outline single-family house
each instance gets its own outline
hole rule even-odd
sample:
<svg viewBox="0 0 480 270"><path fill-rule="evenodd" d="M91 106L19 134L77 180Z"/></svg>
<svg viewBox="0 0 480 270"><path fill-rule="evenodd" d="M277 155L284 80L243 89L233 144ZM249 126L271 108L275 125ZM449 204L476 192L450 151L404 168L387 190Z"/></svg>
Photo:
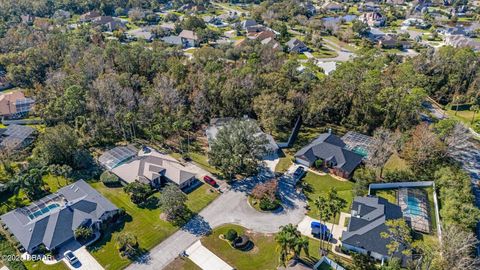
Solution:
<svg viewBox="0 0 480 270"><path fill-rule="evenodd" d="M14 236L28 253L32 253L39 249L40 246L44 246L48 250L54 250L60 247L64 244L74 239L75 230L80 227L88 227L96 231L100 230L100 225L105 222L118 213L119 209L97 191L84 181L81 180L60 189L55 193L47 196L25 207L15 209L5 214L0 217L1 221Z"/></svg>
<svg viewBox="0 0 480 270"><path fill-rule="evenodd" d="M363 14L359 16L359 20L367 24L371 27L379 27L384 26L386 21L386 17L379 12L366 12L368 13L363 13Z"/></svg>
<svg viewBox="0 0 480 270"><path fill-rule="evenodd" d="M381 10L381 8L379 4L372 2L367 2L359 4L358 10L361 12L377 12Z"/></svg>
<svg viewBox="0 0 480 270"><path fill-rule="evenodd" d="M363 156L351 150L347 149L345 142L339 137L334 134L329 130L329 132L321 134L309 144L301 149L294 155L296 163L309 167L313 165L319 160L322 162L322 166L329 170L331 173L344 178L350 178L353 172L362 162Z"/></svg>
<svg viewBox="0 0 480 270"><path fill-rule="evenodd" d="M291 38L286 44L287 48L288 46L288 51L291 52L302 53L309 50L309 48L300 40L296 38Z"/></svg>
<svg viewBox="0 0 480 270"><path fill-rule="evenodd" d="M342 232L341 242L343 248L351 251L368 255L382 262L390 258L389 251L387 246L392 240L381 236L382 232L387 232L388 228L385 222L389 220L404 218L401 209L398 205L389 202L383 198L369 196L367 197L355 197L352 204L350 221L348 225L347 230ZM399 251L392 256L404 257L401 253L403 249L401 246Z"/></svg>
<svg viewBox="0 0 480 270"><path fill-rule="evenodd" d="M93 19L92 20L92 24L96 26L98 26L102 28L106 31L111 32L118 30L126 29L125 23L118 19L114 18L110 16L100 16Z"/></svg>
<svg viewBox="0 0 480 270"><path fill-rule="evenodd" d="M148 42L149 42L153 41L154 37L155 37L150 27L145 27L143 28L139 28L130 30L126 32L127 38L137 40L145 40Z"/></svg>
<svg viewBox="0 0 480 270"><path fill-rule="evenodd" d="M20 91L14 91L6 93L0 93L0 117L11 118L20 118L28 114L32 109L35 102L33 99L25 97L24 93Z"/></svg>
<svg viewBox="0 0 480 270"><path fill-rule="evenodd" d="M452 46L456 48L469 47L476 51L480 51L480 42L473 39L469 37L467 37L463 35L447 35L449 36L445 36L444 41L446 45Z"/></svg>
<svg viewBox="0 0 480 270"><path fill-rule="evenodd" d="M64 11L66 10L58 9L60 10L56 10L52 17L54 19L61 19L66 20L71 18L71 13L68 11Z"/></svg>
<svg viewBox="0 0 480 270"><path fill-rule="evenodd" d="M276 36L276 35L273 31L267 30L259 32L257 32L247 33L247 38L249 39L261 41L267 38L275 38Z"/></svg>
<svg viewBox="0 0 480 270"><path fill-rule="evenodd" d="M231 117L226 117L224 118L212 118L208 127L206 130L206 135L209 145L215 140L219 130L230 123L235 119ZM264 135L268 141L265 146L266 152L264 157L270 156L275 154L278 152L279 148L277 144L271 135L263 132L257 124L258 131L255 135L259 136ZM246 121L252 121L256 123L256 120L249 118L245 116L239 120Z"/></svg>
<svg viewBox="0 0 480 270"><path fill-rule="evenodd" d="M181 39L184 46L185 47L194 47L198 46L199 42L199 39L197 35L194 31L188 30L182 30L182 32L178 35Z"/></svg>
<svg viewBox="0 0 480 270"><path fill-rule="evenodd" d="M323 10L330 12L340 12L344 10L345 9L343 5L335 2L327 2L321 6Z"/></svg>
<svg viewBox="0 0 480 270"><path fill-rule="evenodd" d="M112 169L111 172L118 176L125 184L136 182L150 185L155 188L159 188L163 184L167 182L172 182L182 189L191 186L196 180L196 175L175 159L166 155L160 153L152 149L144 147L144 149L138 152L138 155L119 165Z"/></svg>
<svg viewBox="0 0 480 270"><path fill-rule="evenodd" d="M29 14L25 14L20 16L22 23L29 25L32 25L35 19L35 16Z"/></svg>
<svg viewBox="0 0 480 270"><path fill-rule="evenodd" d="M79 19L79 21L84 23L86 22L90 22L94 19L101 16L101 14L97 11L93 10L95 11L90 11L86 13L81 15Z"/></svg>
<svg viewBox="0 0 480 270"><path fill-rule="evenodd" d="M412 43L410 41L406 40L401 40L395 35L387 35L380 37L377 41L377 43L378 47L386 49L395 49L393 48L401 49L406 50L404 49L409 49L412 47Z"/></svg>
<svg viewBox="0 0 480 270"><path fill-rule="evenodd" d="M14 124L10 124L6 129L0 129L0 149L18 150L27 146L31 144L34 140L36 132L34 128L27 126L20 125Z"/></svg>

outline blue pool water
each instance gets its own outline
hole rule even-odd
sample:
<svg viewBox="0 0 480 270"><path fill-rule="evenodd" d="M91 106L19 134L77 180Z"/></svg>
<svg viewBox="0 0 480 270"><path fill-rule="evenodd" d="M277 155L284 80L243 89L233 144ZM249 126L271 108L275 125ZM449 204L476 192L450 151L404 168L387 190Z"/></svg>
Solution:
<svg viewBox="0 0 480 270"><path fill-rule="evenodd" d="M30 220L31 219L35 219L35 218L40 216L56 208L60 207L61 206L57 203L53 203L29 215Z"/></svg>

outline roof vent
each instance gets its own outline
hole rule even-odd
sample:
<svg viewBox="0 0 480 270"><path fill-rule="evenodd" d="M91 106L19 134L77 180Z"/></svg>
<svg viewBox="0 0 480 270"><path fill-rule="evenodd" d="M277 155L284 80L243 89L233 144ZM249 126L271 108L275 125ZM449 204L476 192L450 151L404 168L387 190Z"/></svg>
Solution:
<svg viewBox="0 0 480 270"><path fill-rule="evenodd" d="M70 189L73 189L75 186L75 184L72 184L70 187Z"/></svg>
<svg viewBox="0 0 480 270"><path fill-rule="evenodd" d="M77 192L79 190L78 186L74 191L75 192Z"/></svg>
<svg viewBox="0 0 480 270"><path fill-rule="evenodd" d="M330 127L328 130L328 134L332 134L332 129Z"/></svg>

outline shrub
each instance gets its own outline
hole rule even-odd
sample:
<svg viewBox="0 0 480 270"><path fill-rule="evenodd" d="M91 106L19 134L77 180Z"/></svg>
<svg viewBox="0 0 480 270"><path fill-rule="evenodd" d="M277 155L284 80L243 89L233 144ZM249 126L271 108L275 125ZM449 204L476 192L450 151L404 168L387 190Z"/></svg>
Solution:
<svg viewBox="0 0 480 270"><path fill-rule="evenodd" d="M93 236L93 232L91 228L87 227L79 227L75 230L74 235L75 233L75 239L79 241L84 241L89 239Z"/></svg>
<svg viewBox="0 0 480 270"><path fill-rule="evenodd" d="M238 234L234 229L229 229L226 234L225 237L225 238L231 242L232 242L237 238Z"/></svg>
<svg viewBox="0 0 480 270"><path fill-rule="evenodd" d="M101 174L100 179L103 184L107 186L118 186L120 185L120 181L118 177L115 175L107 171L106 171Z"/></svg>
<svg viewBox="0 0 480 270"><path fill-rule="evenodd" d="M259 206L261 210L268 211L274 210L278 208L280 204L279 200L277 199L271 200L268 198L264 198L260 200Z"/></svg>

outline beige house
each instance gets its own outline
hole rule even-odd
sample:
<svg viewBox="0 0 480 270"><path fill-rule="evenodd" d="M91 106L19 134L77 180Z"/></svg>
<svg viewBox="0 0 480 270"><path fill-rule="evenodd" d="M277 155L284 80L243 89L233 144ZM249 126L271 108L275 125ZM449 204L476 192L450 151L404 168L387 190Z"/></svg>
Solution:
<svg viewBox="0 0 480 270"><path fill-rule="evenodd" d="M7 92L9 93L0 94L0 117L13 117L13 118L22 116L23 114L28 113L31 109L34 103L33 99L26 98L23 92L19 91Z"/></svg>

